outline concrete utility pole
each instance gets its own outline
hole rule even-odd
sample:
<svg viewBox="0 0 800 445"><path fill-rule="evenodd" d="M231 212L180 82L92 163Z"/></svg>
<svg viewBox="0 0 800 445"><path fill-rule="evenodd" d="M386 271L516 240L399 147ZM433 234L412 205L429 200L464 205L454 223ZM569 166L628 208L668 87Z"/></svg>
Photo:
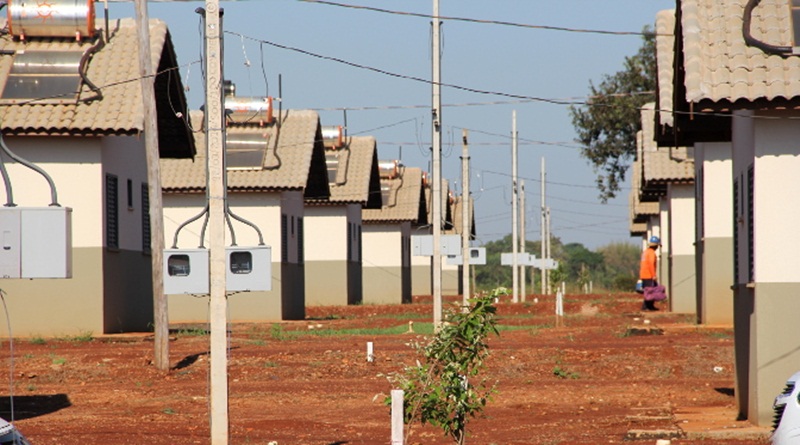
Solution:
<svg viewBox="0 0 800 445"><path fill-rule="evenodd" d="M441 94L441 36L440 31L441 23L439 17L439 0L433 0L432 67L432 137L432 186L431 190L432 198L433 248L433 266L432 275L433 297L433 320L434 328L437 332L442 323L442 300L441 277L442 273L441 254L441 219L442 207L441 184L441 127L442 123Z"/></svg>
<svg viewBox="0 0 800 445"><path fill-rule="evenodd" d="M224 176L226 172L224 156L224 140L225 134L223 110L222 85L223 84L221 35L222 31L222 13L219 7L219 0L207 0L205 4L205 27L206 85L205 125L208 155L209 226L210 320L211 329L210 338L210 425L212 445L227 445L229 437L227 359L227 316L225 238L225 207L226 193Z"/></svg>
<svg viewBox="0 0 800 445"><path fill-rule="evenodd" d="M137 29L139 38L139 71L144 113L144 135L147 169L150 228L150 246L154 316L154 364L160 371L166 371L170 368L169 357L169 326L167 301L163 287L163 260L164 240L162 198L160 175L157 116L154 91L155 73L153 68L150 44L149 18L146 0L135 0Z"/></svg>
<svg viewBox="0 0 800 445"><path fill-rule="evenodd" d="M520 253L526 253L526 240L525 225L526 221L525 210L525 199L524 180L520 180L520 192L519 196L520 200L520 223L519 227L520 235ZM526 274L525 276L526 268L524 263L520 265L519 279L520 277L520 297L523 302L526 300Z"/></svg>
<svg viewBox="0 0 800 445"><path fill-rule="evenodd" d="M541 184L541 195L540 199L541 205L541 235L540 252L542 261L548 258L547 253L547 225L546 210L545 193L546 189L545 184L545 159L541 158L541 170L540 174ZM541 294L547 294L548 285L547 281L548 275L543 267L541 273Z"/></svg>
<svg viewBox="0 0 800 445"><path fill-rule="evenodd" d="M519 302L519 291L518 287L519 279L518 275L519 271L518 264L518 210L517 206L518 200L517 173L517 147L517 132L516 109L512 113L512 231L512 301L515 303Z"/></svg>
<svg viewBox="0 0 800 445"><path fill-rule="evenodd" d="M462 129L462 203L461 207L462 211L462 231L461 235L462 247L462 304L464 308L468 307L471 295L470 286L470 249L471 227L471 211L470 194L469 169L468 130Z"/></svg>

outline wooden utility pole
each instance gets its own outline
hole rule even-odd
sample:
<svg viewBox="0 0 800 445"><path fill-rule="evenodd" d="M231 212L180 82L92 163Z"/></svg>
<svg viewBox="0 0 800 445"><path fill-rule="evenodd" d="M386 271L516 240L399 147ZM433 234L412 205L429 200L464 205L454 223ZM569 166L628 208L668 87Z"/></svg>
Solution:
<svg viewBox="0 0 800 445"><path fill-rule="evenodd" d="M462 221L461 225L462 229L461 237L462 245L462 289L463 299L462 306L465 308L469 306L469 298L471 297L470 282L470 262L471 214L469 170L468 131L463 128L462 133L462 203L461 207L462 215Z"/></svg>
<svg viewBox="0 0 800 445"><path fill-rule="evenodd" d="M223 110L222 87L223 82L221 37L222 29L222 14L219 7L219 0L207 0L205 4L205 28L206 86L205 125L208 155L209 240L210 258L209 270L210 276L210 373L211 445L227 445L229 437L227 359L227 319L225 238L225 210L226 193L224 177L226 173L223 147L225 134Z"/></svg>
<svg viewBox="0 0 800 445"><path fill-rule="evenodd" d="M441 240L442 205L441 186L441 130L442 120L441 97L441 36L440 31L441 23L439 17L439 0L433 0L432 66L432 130L433 134L432 159L432 214L431 218L433 226L433 269L432 273L433 297L433 320L434 328L437 332L442 322L442 300L441 277L442 273Z"/></svg>
<svg viewBox="0 0 800 445"><path fill-rule="evenodd" d="M150 229L150 246L154 316L154 364L160 371L166 371L170 368L168 336L169 326L167 301L163 287L163 260L164 240L162 198L160 175L157 117L154 88L155 74L153 67L150 44L149 19L146 0L135 0L136 18L139 41L139 73L142 92L144 119L144 135L147 171Z"/></svg>
<svg viewBox="0 0 800 445"><path fill-rule="evenodd" d="M518 209L517 205L518 201L517 166L517 129L516 110L512 111L512 204L512 290L512 300L515 304L519 302L519 290L518 286L519 282L518 253Z"/></svg>

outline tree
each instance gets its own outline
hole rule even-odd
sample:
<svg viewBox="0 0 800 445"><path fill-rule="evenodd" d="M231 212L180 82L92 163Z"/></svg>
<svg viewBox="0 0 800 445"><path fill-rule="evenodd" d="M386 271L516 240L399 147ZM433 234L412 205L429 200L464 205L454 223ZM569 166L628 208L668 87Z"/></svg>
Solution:
<svg viewBox="0 0 800 445"><path fill-rule="evenodd" d="M467 313L459 309L449 312L446 322L426 346L415 345L422 358L415 365L406 367L403 372L390 376L390 380L404 391L404 421L408 424L414 421L431 424L440 428L458 444L464 445L468 420L481 412L495 389L478 378L489 352L488 339L490 335L499 335L496 324L496 309L493 305L493 298L508 292L503 288L499 288L488 295L471 300L471 305ZM386 405L391 405L391 396L385 400Z"/></svg>
<svg viewBox="0 0 800 445"><path fill-rule="evenodd" d="M641 127L640 109L643 104L653 101L657 85L655 52L655 36L647 26L643 31L643 45L634 56L625 57L624 68L613 75L604 75L598 87L590 82L590 97L585 106L571 106L570 111L573 125L578 135L577 141L583 145L581 155L589 161L598 175L596 181L603 202L615 197L625 179L625 175L636 152L636 136Z"/></svg>

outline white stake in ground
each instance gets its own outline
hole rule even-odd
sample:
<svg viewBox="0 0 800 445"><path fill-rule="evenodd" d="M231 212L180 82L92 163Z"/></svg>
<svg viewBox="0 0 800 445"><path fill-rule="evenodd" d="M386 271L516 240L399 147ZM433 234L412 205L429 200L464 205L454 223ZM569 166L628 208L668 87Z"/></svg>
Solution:
<svg viewBox="0 0 800 445"><path fill-rule="evenodd" d="M366 361L370 363L374 362L373 342L367 342L366 349Z"/></svg>
<svg viewBox="0 0 800 445"><path fill-rule="evenodd" d="M391 390L391 445L404 445L404 390Z"/></svg>

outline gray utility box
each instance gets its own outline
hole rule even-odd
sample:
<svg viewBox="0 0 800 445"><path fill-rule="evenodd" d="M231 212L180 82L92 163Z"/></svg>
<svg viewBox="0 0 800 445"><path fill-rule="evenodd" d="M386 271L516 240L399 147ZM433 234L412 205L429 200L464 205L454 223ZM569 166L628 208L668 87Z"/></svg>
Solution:
<svg viewBox="0 0 800 445"><path fill-rule="evenodd" d="M412 255L417 256L433 256L433 235L415 235L411 237L412 239ZM456 255L460 255L461 251L461 235L440 235L440 252L442 256Z"/></svg>
<svg viewBox="0 0 800 445"><path fill-rule="evenodd" d="M0 278L72 278L72 265L71 208L54 207L0 207Z"/></svg>
<svg viewBox="0 0 800 445"><path fill-rule="evenodd" d="M486 249L482 247L469 247L469 265L486 265ZM447 257L447 265L463 265L462 254L456 255L451 255Z"/></svg>
<svg viewBox="0 0 800 445"><path fill-rule="evenodd" d="M164 254L164 294L206 294L210 292L209 277L209 249L165 249ZM260 246L248 247L234 246L226 248L226 291L232 292L255 291L271 291L271 246Z"/></svg>

